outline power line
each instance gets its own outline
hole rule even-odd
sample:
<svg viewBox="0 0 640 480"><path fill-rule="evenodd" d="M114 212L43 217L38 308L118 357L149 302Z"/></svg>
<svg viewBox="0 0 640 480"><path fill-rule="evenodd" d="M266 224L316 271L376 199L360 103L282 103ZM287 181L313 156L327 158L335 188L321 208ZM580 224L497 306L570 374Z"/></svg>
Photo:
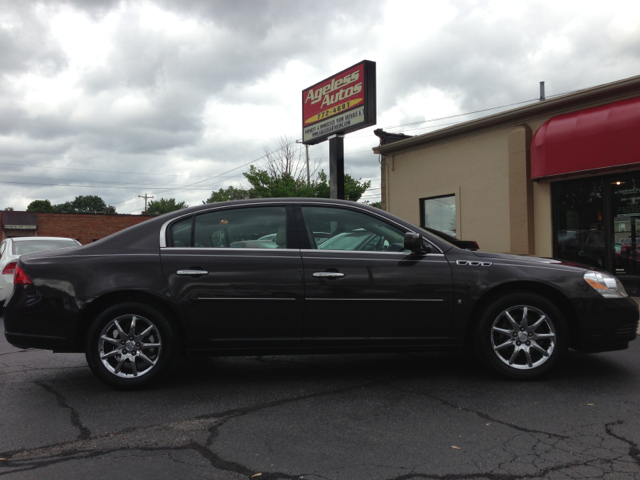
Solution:
<svg viewBox="0 0 640 480"><path fill-rule="evenodd" d="M0 165L18 166L22 167L33 168L39 168L52 169L65 170L82 171L104 173L124 174L129 175L144 175L167 176L177 177L180 176L184 176L184 174L162 174L158 173L136 172L105 171L105 170L88 169L65 167L57 167L41 165L25 164L21 163L21 164L10 163L0 162Z"/></svg>

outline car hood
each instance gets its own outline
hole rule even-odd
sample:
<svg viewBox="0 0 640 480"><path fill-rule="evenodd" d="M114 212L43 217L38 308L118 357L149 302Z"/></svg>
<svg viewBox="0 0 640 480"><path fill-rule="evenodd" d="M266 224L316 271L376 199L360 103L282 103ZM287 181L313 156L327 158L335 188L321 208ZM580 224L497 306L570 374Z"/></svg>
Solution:
<svg viewBox="0 0 640 480"><path fill-rule="evenodd" d="M591 266L575 262L572 262L558 259L541 257L537 257L529 255L519 255L495 253L477 251L472 253L476 256L485 259L491 259L515 262L526 262L533 265L548 265L572 267L587 270L599 270Z"/></svg>

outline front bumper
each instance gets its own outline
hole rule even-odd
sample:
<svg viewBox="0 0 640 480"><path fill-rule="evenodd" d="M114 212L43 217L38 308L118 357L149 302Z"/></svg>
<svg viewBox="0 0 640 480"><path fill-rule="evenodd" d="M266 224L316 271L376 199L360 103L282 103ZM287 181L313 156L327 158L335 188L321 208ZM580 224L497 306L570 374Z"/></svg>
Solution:
<svg viewBox="0 0 640 480"><path fill-rule="evenodd" d="M575 302L580 324L580 335L575 340L573 347L581 353L593 353L626 349L630 341L636 339L640 315L638 304L632 299L628 297L619 299L591 298Z"/></svg>

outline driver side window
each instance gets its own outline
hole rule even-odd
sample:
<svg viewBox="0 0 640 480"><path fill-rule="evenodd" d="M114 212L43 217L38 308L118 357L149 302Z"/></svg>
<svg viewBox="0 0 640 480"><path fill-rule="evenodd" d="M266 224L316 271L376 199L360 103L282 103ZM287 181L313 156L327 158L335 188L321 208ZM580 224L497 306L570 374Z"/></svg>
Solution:
<svg viewBox="0 0 640 480"><path fill-rule="evenodd" d="M311 247L320 250L377 251L386 251L395 252L408 251L404 249L404 231L383 221L377 217L364 213L342 208L328 207L302 206L302 211Z"/></svg>

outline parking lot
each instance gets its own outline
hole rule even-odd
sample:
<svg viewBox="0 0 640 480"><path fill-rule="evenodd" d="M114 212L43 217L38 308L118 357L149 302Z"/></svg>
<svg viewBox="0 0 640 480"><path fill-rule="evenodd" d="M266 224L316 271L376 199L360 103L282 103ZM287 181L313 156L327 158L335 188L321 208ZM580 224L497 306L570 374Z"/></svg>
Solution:
<svg viewBox="0 0 640 480"><path fill-rule="evenodd" d="M499 380L479 366L472 356L459 354L299 356L183 359L163 382L153 389L127 393L108 389L91 374L82 355L15 349L0 337L0 476L11 479L86 478L345 479L393 479L640 478L640 343L635 341L627 351L581 356L571 352L557 373L543 381L521 383Z"/></svg>

